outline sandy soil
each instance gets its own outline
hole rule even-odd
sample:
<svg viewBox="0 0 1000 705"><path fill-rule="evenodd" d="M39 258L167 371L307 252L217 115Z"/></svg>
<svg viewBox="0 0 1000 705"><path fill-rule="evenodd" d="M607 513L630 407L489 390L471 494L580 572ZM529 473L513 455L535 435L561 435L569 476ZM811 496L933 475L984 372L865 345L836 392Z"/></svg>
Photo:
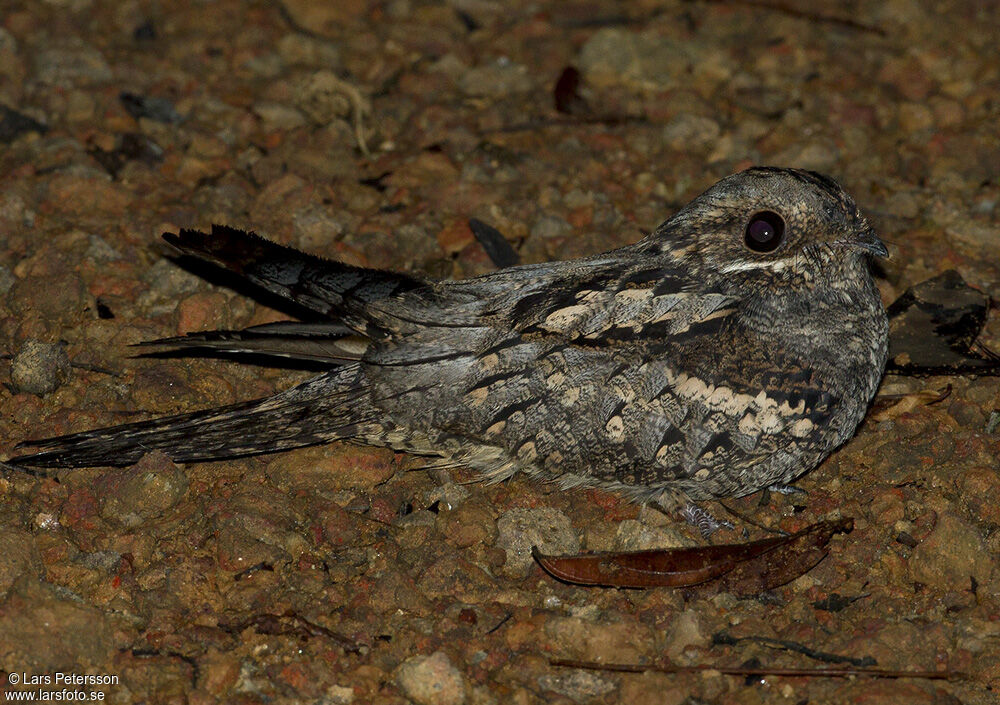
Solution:
<svg viewBox="0 0 1000 705"><path fill-rule="evenodd" d="M474 216L501 229L527 263L594 253L637 239L718 178L751 164L800 166L830 173L854 193L893 251L878 280L887 302L912 284L951 267L992 296L1000 297L1000 111L995 12L974 1L855 0L824 16L805 3L632 2L346 0L335 2L4 0L0 25L0 352L18 356L36 341L49 343L27 382L0 362L0 458L21 440L267 395L305 378L307 372L205 359L130 359L129 343L196 330L277 320L281 313L166 260L160 232L219 223L251 228L281 242L353 263L462 277L493 267L466 224ZM993 704L1000 684L999 380L889 377L883 393L953 388L945 401L866 421L856 438L798 484L808 495L750 497L727 504L763 526L795 530L826 516L854 516L856 526L810 574L759 599L690 599L670 590L628 591L573 588L550 580L518 551L532 531L541 532L553 551L687 545L701 539L679 522L600 492L563 492L519 478L498 486L448 483L391 452L337 445L245 460L178 466L155 454L131 468L73 470L45 480L7 471L0 480L0 689L37 691L13 680L67 674L116 676L118 683L82 686L114 703L807 703ZM774 638L895 669L955 670L966 679L941 681L769 677L753 681L717 674L620 674L553 667L552 657L622 662L816 667L830 662L776 646ZM556 114L552 85L570 64L582 73L582 95L600 121ZM719 542L765 535L739 520ZM984 340L1000 344L1000 325L992 321Z"/></svg>

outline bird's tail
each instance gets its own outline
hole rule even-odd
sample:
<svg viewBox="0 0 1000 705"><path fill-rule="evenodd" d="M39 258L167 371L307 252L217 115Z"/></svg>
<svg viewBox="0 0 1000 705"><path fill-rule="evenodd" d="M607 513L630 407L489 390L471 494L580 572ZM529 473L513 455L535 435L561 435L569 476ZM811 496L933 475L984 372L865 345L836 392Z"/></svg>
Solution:
<svg viewBox="0 0 1000 705"><path fill-rule="evenodd" d="M183 228L179 234L164 233L163 238L183 253L211 262L271 292L321 314L331 321L342 321L360 334L370 334L372 322L365 312L368 304L426 286L427 282L406 274L359 267L310 255L265 239L253 233L226 226L212 225L211 234Z"/></svg>
<svg viewBox="0 0 1000 705"><path fill-rule="evenodd" d="M135 463L147 452L160 449L176 462L211 460L279 451L363 435L379 421L370 400L360 365L352 364L328 372L274 396L213 409L98 429L19 444L18 448L31 447L37 452L8 459L6 464L44 468L64 468L108 465L121 466Z"/></svg>
<svg viewBox="0 0 1000 705"><path fill-rule="evenodd" d="M156 351L145 354L156 356L186 351L196 351L239 355L246 354L322 363L334 365L360 360L368 346L369 341L366 337L357 335L353 329L338 323L305 323L294 321L282 321L252 327L241 330L224 330L206 331L136 343L135 347L152 348L166 348L165 352Z"/></svg>

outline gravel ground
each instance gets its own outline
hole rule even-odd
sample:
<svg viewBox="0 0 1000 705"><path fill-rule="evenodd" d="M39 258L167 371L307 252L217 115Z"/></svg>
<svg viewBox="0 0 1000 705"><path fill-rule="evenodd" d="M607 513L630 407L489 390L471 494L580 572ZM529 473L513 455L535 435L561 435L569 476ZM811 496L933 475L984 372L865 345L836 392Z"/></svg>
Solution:
<svg viewBox="0 0 1000 705"><path fill-rule="evenodd" d="M813 14L810 3L632 2L349 0L328 3L178 0L4 0L0 22L0 348L13 362L0 365L0 454L20 440L267 395L303 379L307 373L206 359L130 359L129 343L199 329L264 323L283 314L168 261L157 237L163 231L225 223L351 263L459 277L492 267L466 224L474 216L499 228L527 262L584 255L634 241L720 177L757 162L819 169L845 183L891 246L878 280L886 301L931 275L954 267L973 285L1000 298L1000 111L995 10L972 0L850 0L831 15ZM179 466L154 453L132 468L65 471L55 480L0 474L0 667L17 679L67 673L117 676L118 684L87 686L115 703L744 703L994 703L1000 683L1000 483L999 380L889 377L883 393L953 388L940 403L868 419L854 440L798 483L809 495L751 497L728 503L763 526L793 530L830 515L854 516L856 526L809 575L758 599L687 599L677 591L582 589L555 583L524 557L525 536L543 535L551 552L692 544L697 537L682 523L594 491L562 492L521 479L489 488L422 472L416 459L342 444L247 460ZM717 674L621 674L553 667L551 657L621 662L812 667L829 665L764 640L787 639L819 652L874 659L880 668L962 671L968 678L954 681L766 677L755 681ZM560 116L553 110L553 84L570 64L579 69L587 112ZM719 542L764 535L740 521ZM1000 327L994 319L983 340L1000 347Z"/></svg>

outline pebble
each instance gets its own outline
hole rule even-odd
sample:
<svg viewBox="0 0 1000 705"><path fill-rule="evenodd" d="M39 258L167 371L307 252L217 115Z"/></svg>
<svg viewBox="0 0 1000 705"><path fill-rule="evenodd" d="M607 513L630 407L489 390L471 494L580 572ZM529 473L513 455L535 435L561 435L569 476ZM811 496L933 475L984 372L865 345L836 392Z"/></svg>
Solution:
<svg viewBox="0 0 1000 705"><path fill-rule="evenodd" d="M680 151L691 149L703 149L712 145L719 137L722 130L716 121L708 117L687 113L681 113L674 118L663 128L662 135L664 142L673 149Z"/></svg>
<svg viewBox="0 0 1000 705"><path fill-rule="evenodd" d="M597 87L623 86L639 90L657 91L675 87L691 64L682 44L653 32L639 33L617 28L605 28L597 31L581 48L576 64L587 82Z"/></svg>
<svg viewBox="0 0 1000 705"><path fill-rule="evenodd" d="M532 547L536 547L543 553L548 555L573 554L580 552L580 541L567 516L557 509L548 507L517 508L507 511L497 522L497 535L496 546L506 552L507 559L503 570L509 576L519 578L527 576L535 562L531 555Z"/></svg>
<svg viewBox="0 0 1000 705"><path fill-rule="evenodd" d="M82 603L81 599L59 586L46 583L34 577L22 576L10 589L5 600L0 603L0 651L4 656L7 671L15 669L30 673L41 674L58 672L81 673L90 665L105 665L116 652L113 627L103 611ZM53 625L58 625L58 639L52 639Z"/></svg>
<svg viewBox="0 0 1000 705"><path fill-rule="evenodd" d="M101 53L95 48L79 40L70 38L47 46L34 53L34 78L41 83L66 88L73 88L83 84L95 84L111 82L113 75L111 69Z"/></svg>
<svg viewBox="0 0 1000 705"><path fill-rule="evenodd" d="M466 692L467 688L463 674L454 666L444 652L437 651L428 656L421 655L409 657L396 669L395 676L397 683L407 697L419 705L463 705L466 701Z"/></svg>
<svg viewBox="0 0 1000 705"><path fill-rule="evenodd" d="M39 552L32 535L23 529L12 526L1 526L0 531L0 591L0 596L5 595L8 589L23 575L28 574L38 578L44 577L44 572Z"/></svg>
<svg viewBox="0 0 1000 705"><path fill-rule="evenodd" d="M54 391L69 378L71 371L70 361L64 345L59 343L47 343L37 340L26 340L13 360L11 367L11 382L17 390L41 396Z"/></svg>
<svg viewBox="0 0 1000 705"><path fill-rule="evenodd" d="M606 678L602 678L592 671L577 669L570 670L560 669L557 673L545 674L538 678L538 684L544 690L555 692L568 698L576 703L586 703L593 699L607 695L616 689L616 684Z"/></svg>
<svg viewBox="0 0 1000 705"><path fill-rule="evenodd" d="M188 479L181 467L171 461L167 455L160 451L155 451L145 455L139 462L125 469L113 471L101 477L96 484L99 489L100 513L103 518L125 528L139 527L163 515L183 498L188 488Z"/></svg>
<svg viewBox="0 0 1000 705"><path fill-rule="evenodd" d="M972 577L981 584L988 582L991 572L997 568L985 548L982 537L975 527L956 515L949 513L942 513L933 530L914 550L909 562L910 577L916 582L928 585L938 590L970 590Z"/></svg>
<svg viewBox="0 0 1000 705"><path fill-rule="evenodd" d="M498 58L492 62L468 69L459 76L458 83L460 88L467 96L480 97L500 98L517 93L527 92L533 88L533 81L526 67L504 58Z"/></svg>

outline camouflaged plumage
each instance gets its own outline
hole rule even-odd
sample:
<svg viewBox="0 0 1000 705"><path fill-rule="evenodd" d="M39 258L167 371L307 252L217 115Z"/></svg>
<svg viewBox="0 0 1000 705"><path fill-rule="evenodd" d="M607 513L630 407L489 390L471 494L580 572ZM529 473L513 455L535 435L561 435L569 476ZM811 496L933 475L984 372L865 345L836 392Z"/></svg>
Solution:
<svg viewBox="0 0 1000 705"><path fill-rule="evenodd" d="M750 169L720 181L638 243L586 259L516 267L467 280L430 282L406 275L363 269L313 257L231 228L213 226L211 235L189 230L163 236L183 252L207 259L328 318L330 323L276 323L240 331L220 331L158 341L153 344L329 361L333 369L274 397L218 409L30 442L39 452L7 461L41 468L134 463L148 450L161 449L177 461L217 459L345 439L438 457L442 464L468 465L494 481L520 471L566 486L598 485L619 490L634 499L672 505L681 500L743 495L793 479L812 468L855 431L878 385L886 359L887 321L867 261L886 250L849 197L832 179L812 172L765 167ZM744 239L749 221L762 211L780 216L785 236L772 252L754 252Z"/></svg>

